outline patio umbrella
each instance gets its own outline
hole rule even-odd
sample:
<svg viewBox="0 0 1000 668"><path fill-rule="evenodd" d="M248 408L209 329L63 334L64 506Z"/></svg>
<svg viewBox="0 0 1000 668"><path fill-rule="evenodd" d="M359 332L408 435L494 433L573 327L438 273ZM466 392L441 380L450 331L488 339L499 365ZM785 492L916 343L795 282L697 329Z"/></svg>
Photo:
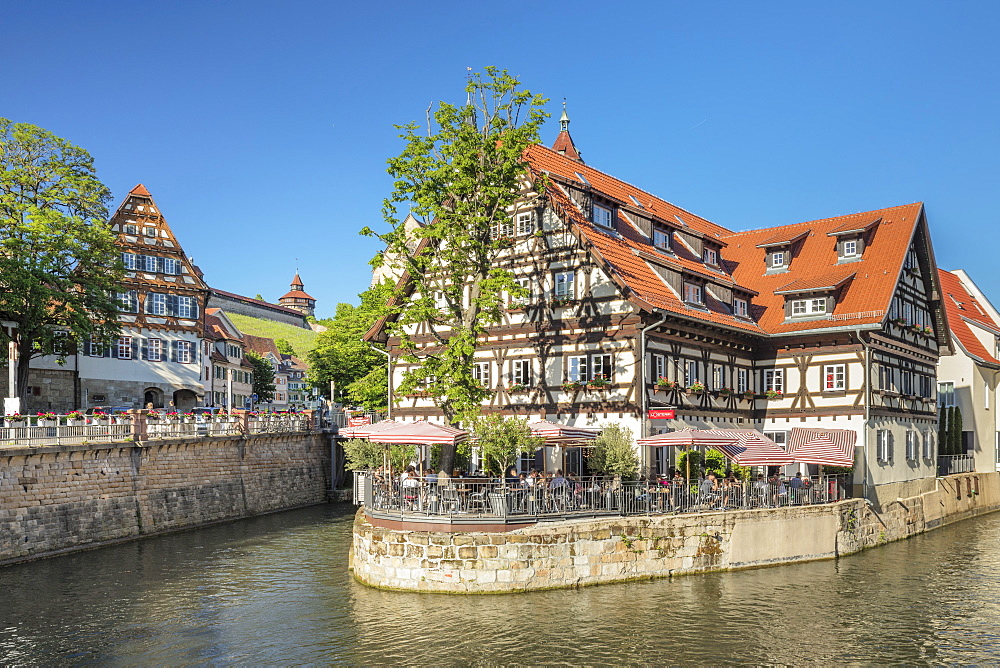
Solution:
<svg viewBox="0 0 1000 668"><path fill-rule="evenodd" d="M453 445L466 441L469 432L454 427L429 422L424 419L412 422L404 422L370 433L367 437L370 441L391 444L405 444L422 445L445 444Z"/></svg>
<svg viewBox="0 0 1000 668"><path fill-rule="evenodd" d="M854 454L856 439L856 432L850 430L803 428L792 428L788 448L788 453L794 462L847 467L854 465Z"/></svg>
<svg viewBox="0 0 1000 668"><path fill-rule="evenodd" d="M586 442L595 440L599 434L598 430L579 427L574 427L544 420L528 423L532 436L544 438L546 446L580 445Z"/></svg>
<svg viewBox="0 0 1000 668"><path fill-rule="evenodd" d="M636 441L638 445L647 447L666 446L682 447L688 450L696 446L716 446L733 445L737 443L739 439L735 434L729 434L724 431L715 431L692 429L684 429L639 439ZM685 475L690 479L690 457L686 458L687 468Z"/></svg>
<svg viewBox="0 0 1000 668"><path fill-rule="evenodd" d="M736 464L742 466L783 466L793 462L793 458L772 440L755 430L705 430L710 433L736 436L738 440L735 444L710 446L720 451Z"/></svg>
<svg viewBox="0 0 1000 668"><path fill-rule="evenodd" d="M346 438L366 438L371 434L396 426L401 423L388 419L373 424L363 425L339 430L339 435Z"/></svg>

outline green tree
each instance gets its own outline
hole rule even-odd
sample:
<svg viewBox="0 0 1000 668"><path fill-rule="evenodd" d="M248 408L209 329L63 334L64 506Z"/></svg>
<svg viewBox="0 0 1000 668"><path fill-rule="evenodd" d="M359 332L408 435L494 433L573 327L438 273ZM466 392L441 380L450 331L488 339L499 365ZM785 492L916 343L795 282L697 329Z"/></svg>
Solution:
<svg viewBox="0 0 1000 668"><path fill-rule="evenodd" d="M353 470L371 470L383 466L385 453L388 453L393 470L397 472L416 457L416 447L411 445L389 445L373 442L366 439L347 439L343 444L346 461L346 468Z"/></svg>
<svg viewBox="0 0 1000 668"><path fill-rule="evenodd" d="M639 468L639 460L635 449L632 430L617 423L612 423L603 428L599 436L595 440L588 456L588 465L591 470L610 475L617 474L624 479L634 479L637 475Z"/></svg>
<svg viewBox="0 0 1000 668"><path fill-rule="evenodd" d="M506 417L498 413L490 413L476 418L472 425L472 432L476 440L475 445L480 448L483 470L488 474L501 474L514 464L521 453L531 453L544 444L544 438L532 437L527 418Z"/></svg>
<svg viewBox="0 0 1000 668"><path fill-rule="evenodd" d="M962 440L963 426L963 418L961 410L957 405L952 408L952 414L950 419L951 441L951 454L958 455L965 454Z"/></svg>
<svg viewBox="0 0 1000 668"><path fill-rule="evenodd" d="M387 246L372 262L375 267L387 262L409 279L386 304L389 334L399 337L402 359L417 365L405 375L399 390L425 389L451 425L472 424L488 391L473 377L473 360L479 339L488 325L501 322L504 292L523 297L528 293L515 283L510 268L510 238L496 233L518 207L533 208L532 196L540 195L544 184L539 180L526 189L528 172L524 154L526 147L538 142L538 131L547 116L542 107L546 100L520 88L520 82L506 71L489 66L484 73L470 74L466 89L468 103L458 106L442 102L428 115L426 130L415 122L399 126L406 146L400 156L388 160L388 171L395 181L394 191L384 202L383 213L392 230L382 235L364 227L362 234L379 237ZM413 214L423 225L408 233L396 206ZM444 448L441 455L443 468L452 468L454 448ZM433 342L423 348L411 334L417 328ZM415 253L411 248L414 235L421 242Z"/></svg>
<svg viewBox="0 0 1000 668"><path fill-rule="evenodd" d="M72 342L88 338L100 344L108 345L120 332L118 320L119 304L116 294L125 275L111 230L107 224L110 191L97 179L92 157L86 151L41 128L0 118L0 319L18 323L18 369L16 383L19 395L25 391L31 358L54 354L62 360L72 352ZM0 332L0 341L8 341Z"/></svg>
<svg viewBox="0 0 1000 668"><path fill-rule="evenodd" d="M372 345L362 340L363 335L374 325L392 291L392 287L387 284L374 286L360 295L361 303L358 307L347 303L338 304L334 318L326 322L327 330L318 335L314 349L308 353L309 378L313 385L322 391L328 391L331 380L354 402L372 410L384 410L387 406L387 382L386 359L385 354L372 349Z"/></svg>
<svg viewBox="0 0 1000 668"><path fill-rule="evenodd" d="M253 351L247 350L245 354L246 359L253 365L253 393L258 395L257 401L262 403L273 401L275 389L274 378L274 368L268 360Z"/></svg>
<svg viewBox="0 0 1000 668"><path fill-rule="evenodd" d="M948 406L941 406L939 413L938 446L939 454L944 455L950 454L948 449L949 445Z"/></svg>
<svg viewBox="0 0 1000 668"><path fill-rule="evenodd" d="M291 344L287 339L280 338L275 340L275 345L278 351L283 354L296 355L296 354Z"/></svg>

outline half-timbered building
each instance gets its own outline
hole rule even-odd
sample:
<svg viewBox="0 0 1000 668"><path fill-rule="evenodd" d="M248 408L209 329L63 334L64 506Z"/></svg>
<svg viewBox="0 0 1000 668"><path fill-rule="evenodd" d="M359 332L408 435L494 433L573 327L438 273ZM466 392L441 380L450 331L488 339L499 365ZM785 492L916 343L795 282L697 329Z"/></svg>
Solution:
<svg viewBox="0 0 1000 668"><path fill-rule="evenodd" d="M122 333L110 347L84 342L77 361L82 403L86 406L114 405L189 408L200 404L204 391L201 376L200 357L204 310L209 290L197 273L149 192L141 183L131 190L110 221L127 274L120 293Z"/></svg>
<svg viewBox="0 0 1000 668"><path fill-rule="evenodd" d="M863 491L903 497L927 487L935 473L935 365L940 353L949 349L946 317L923 205L915 204L738 234L585 164L569 135L566 116L553 149L535 145L526 151L530 180L546 179L545 195L535 196L530 189L496 233L513 240L505 261L530 296L511 299L505 320L491 328L478 347L475 376L491 392L484 408L585 427L617 422L629 426L637 437L679 428L760 428L781 443L794 427L847 429L856 433L855 484ZM427 396L394 396L394 418L436 418L441 415ZM398 355L397 339L387 337L384 321L368 332L369 339L386 341L391 355ZM642 453L646 467L665 469L663 453ZM394 365L394 386L410 365Z"/></svg>

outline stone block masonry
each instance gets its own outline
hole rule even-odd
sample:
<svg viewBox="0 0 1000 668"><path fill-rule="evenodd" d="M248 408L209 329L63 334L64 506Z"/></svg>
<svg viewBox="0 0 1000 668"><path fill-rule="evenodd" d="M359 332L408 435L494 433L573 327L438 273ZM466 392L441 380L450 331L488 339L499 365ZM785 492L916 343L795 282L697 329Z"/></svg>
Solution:
<svg viewBox="0 0 1000 668"><path fill-rule="evenodd" d="M220 437L149 442L138 445L127 443L32 448L0 448L0 565L128 539L325 502L330 484L330 437L316 433L240 437Z"/></svg>
<svg viewBox="0 0 1000 668"><path fill-rule="evenodd" d="M833 558L915 535L941 525L1000 509L1000 473L957 475L938 480L936 490L875 507L860 498L824 505L696 514L592 518L545 522L508 531L407 531L396 526L382 526L362 508L355 519L351 566L357 580L379 588L440 593L502 593L570 587L755 567Z"/></svg>

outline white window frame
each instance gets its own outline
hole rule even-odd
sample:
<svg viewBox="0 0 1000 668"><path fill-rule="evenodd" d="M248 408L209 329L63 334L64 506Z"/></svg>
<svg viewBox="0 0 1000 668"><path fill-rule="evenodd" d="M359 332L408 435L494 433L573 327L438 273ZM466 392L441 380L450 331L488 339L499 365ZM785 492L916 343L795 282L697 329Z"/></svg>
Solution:
<svg viewBox="0 0 1000 668"><path fill-rule="evenodd" d="M857 240L845 240L843 243L843 257L853 257L857 256L857 248L858 244Z"/></svg>
<svg viewBox="0 0 1000 668"><path fill-rule="evenodd" d="M773 251L771 254L771 268L779 268L785 266L785 251Z"/></svg>
<svg viewBox="0 0 1000 668"><path fill-rule="evenodd" d="M925 429L922 434L922 458L929 461L934 459L933 444L933 437L931 429Z"/></svg>
<svg viewBox="0 0 1000 668"><path fill-rule="evenodd" d="M524 277L522 278L515 278L514 281L518 286L527 290L528 294L525 296L517 296L509 295L509 304L513 306L524 306L533 303L535 297L532 289L533 283L531 278Z"/></svg>
<svg viewBox="0 0 1000 668"><path fill-rule="evenodd" d="M138 236L138 226L133 222L124 225L124 233L128 235L134 236Z"/></svg>
<svg viewBox="0 0 1000 668"><path fill-rule="evenodd" d="M725 387L725 370L723 365L717 363L713 363L712 368L712 385L707 389L714 390L718 390Z"/></svg>
<svg viewBox="0 0 1000 668"><path fill-rule="evenodd" d="M575 271L563 271L554 273L554 287L553 294L556 299L575 299Z"/></svg>
<svg viewBox="0 0 1000 668"><path fill-rule="evenodd" d="M191 318L193 311L193 298L186 296L178 296L177 301L177 311L176 316L182 318Z"/></svg>
<svg viewBox="0 0 1000 668"><path fill-rule="evenodd" d="M124 336L118 338L117 344L117 357L120 359L132 359L132 336Z"/></svg>
<svg viewBox="0 0 1000 668"><path fill-rule="evenodd" d="M531 360L526 359L524 360L515 360L511 362L511 379L512 383L527 386L531 386Z"/></svg>
<svg viewBox="0 0 1000 668"><path fill-rule="evenodd" d="M690 282L684 282L684 301L691 304L704 305L703 286L699 284Z"/></svg>
<svg viewBox="0 0 1000 668"><path fill-rule="evenodd" d="M166 258L166 256L163 260L163 273L169 275L176 275L180 273L180 264L178 260L174 258Z"/></svg>
<svg viewBox="0 0 1000 668"><path fill-rule="evenodd" d="M158 264L156 256L139 256L143 258L143 267L142 271L149 273L156 273Z"/></svg>
<svg viewBox="0 0 1000 668"><path fill-rule="evenodd" d="M953 381L948 381L946 382L938 382L937 397L939 407L953 407L957 405L955 401L955 385Z"/></svg>
<svg viewBox="0 0 1000 668"><path fill-rule="evenodd" d="M609 229L613 228L613 209L598 204L594 204L592 208L592 220L595 224Z"/></svg>
<svg viewBox="0 0 1000 668"><path fill-rule="evenodd" d="M593 380L598 378L602 378L610 382L614 380L614 362L612 354L603 353L591 355L589 368L590 376L587 380Z"/></svg>
<svg viewBox="0 0 1000 668"><path fill-rule="evenodd" d="M144 226L143 232L143 236L149 237L153 237L153 238L157 237L157 228L154 226Z"/></svg>
<svg viewBox="0 0 1000 668"><path fill-rule="evenodd" d="M765 369L763 376L763 388L765 392L769 390L779 392L784 395L785 391L784 380L784 369Z"/></svg>
<svg viewBox="0 0 1000 668"><path fill-rule="evenodd" d="M738 317L748 317L748 310L749 304L748 300L740 298L734 298L733 303L733 313Z"/></svg>
<svg viewBox="0 0 1000 668"><path fill-rule="evenodd" d="M652 354L653 378L653 384L660 378L666 378L667 374L666 359L664 355L660 354Z"/></svg>
<svg viewBox="0 0 1000 668"><path fill-rule="evenodd" d="M879 463L890 463L892 459L891 432L886 429L879 429L876 433L876 458Z"/></svg>
<svg viewBox="0 0 1000 668"><path fill-rule="evenodd" d="M684 386L689 387L696 382L700 381L699 364L697 360L689 360L684 361Z"/></svg>
<svg viewBox="0 0 1000 668"><path fill-rule="evenodd" d="M827 392L840 391L846 390L846 364L832 364L824 365L823 370L823 391Z"/></svg>
<svg viewBox="0 0 1000 668"><path fill-rule="evenodd" d="M486 389L491 389L491 368L492 364L489 362L475 362L473 365L473 378Z"/></svg>
<svg viewBox="0 0 1000 668"><path fill-rule="evenodd" d="M192 361L192 357L191 353L192 349L192 344L188 341L177 341L177 361L182 364L190 364Z"/></svg>
<svg viewBox="0 0 1000 668"><path fill-rule="evenodd" d="M126 270L135 271L137 266L137 255L133 253L122 253L121 255L123 264Z"/></svg>
<svg viewBox="0 0 1000 668"><path fill-rule="evenodd" d="M788 431L764 431L763 435L771 440L781 448L787 450L787 443Z"/></svg>
<svg viewBox="0 0 1000 668"><path fill-rule="evenodd" d="M147 360L157 362L162 361L163 355L163 349L162 340L157 338L147 339Z"/></svg>
<svg viewBox="0 0 1000 668"><path fill-rule="evenodd" d="M153 315L162 316L167 315L167 295L163 293L150 293L150 308L149 313Z"/></svg>
<svg viewBox="0 0 1000 668"><path fill-rule="evenodd" d="M917 461L919 455L917 443L917 432L909 428L906 432L905 456L907 461Z"/></svg>
<svg viewBox="0 0 1000 668"><path fill-rule="evenodd" d="M589 369L588 358L585 354L567 357L567 382L587 382L589 379Z"/></svg>
<svg viewBox="0 0 1000 668"><path fill-rule="evenodd" d="M718 252L714 249L709 248L705 248L703 254L703 258L705 263L710 265L717 266L718 264Z"/></svg>
<svg viewBox="0 0 1000 668"><path fill-rule="evenodd" d="M534 231L534 214L530 211L516 214L516 232L518 236L526 236L532 234Z"/></svg>
<svg viewBox="0 0 1000 668"><path fill-rule="evenodd" d="M667 251L672 251L671 245L672 237L671 233L657 228L654 228L652 232L652 245L656 248Z"/></svg>
<svg viewBox="0 0 1000 668"><path fill-rule="evenodd" d="M749 391L749 373L748 369L742 367L737 369L736 377L737 381L736 386L737 384L736 391L739 393L743 393Z"/></svg>
<svg viewBox="0 0 1000 668"><path fill-rule="evenodd" d="M827 307L827 298L821 298L799 299L791 302L790 316L794 317L825 314L828 312Z"/></svg>

